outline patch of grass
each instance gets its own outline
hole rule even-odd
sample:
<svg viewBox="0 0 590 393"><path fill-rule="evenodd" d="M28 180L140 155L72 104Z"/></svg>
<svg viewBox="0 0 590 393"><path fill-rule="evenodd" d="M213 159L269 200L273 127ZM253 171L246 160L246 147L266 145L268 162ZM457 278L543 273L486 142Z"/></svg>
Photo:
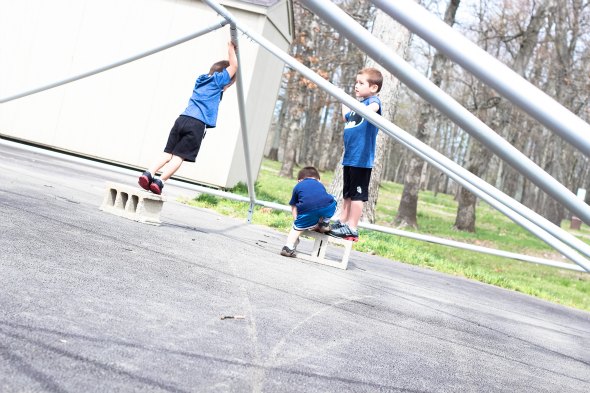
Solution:
<svg viewBox="0 0 590 393"><path fill-rule="evenodd" d="M437 271L460 276L534 296L560 304L590 311L590 274L582 273L503 258L361 229L359 242L354 247L358 251L379 255L392 260L429 268ZM418 215L419 230L406 230L507 251L537 256L558 261L567 262L559 254L546 244L480 200L477 210L476 233L470 233L453 230L457 205L452 195L424 191L419 194ZM281 163L264 159L255 187L256 199L287 205L296 180L278 177ZM376 212L376 225L390 226L397 213L403 185L384 181L381 187ZM243 218L247 217L249 204L202 194L189 203L196 206L213 209L223 214ZM254 223L282 230L287 233L292 223L291 213L256 206L253 216ZM584 241L590 243L590 229L583 226L581 230L571 232ZM230 191L242 195L248 195L247 186L241 183ZM321 180L327 186L332 182L333 172L321 173ZM561 227L568 230L569 222L564 222Z"/></svg>
<svg viewBox="0 0 590 393"><path fill-rule="evenodd" d="M206 194L200 194L199 196L195 198L195 201L205 207L212 207L216 206L219 202L221 199L217 197L212 195Z"/></svg>

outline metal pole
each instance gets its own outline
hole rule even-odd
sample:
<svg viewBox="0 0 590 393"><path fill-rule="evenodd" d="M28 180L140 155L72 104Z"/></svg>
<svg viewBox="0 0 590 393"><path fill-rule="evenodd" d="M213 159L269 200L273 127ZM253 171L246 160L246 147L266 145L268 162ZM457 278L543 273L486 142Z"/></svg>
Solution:
<svg viewBox="0 0 590 393"><path fill-rule="evenodd" d="M301 0L307 7L354 43L380 64L438 109L446 115L463 129L475 137L501 158L566 207L583 221L590 225L590 207L559 182L544 171L512 145L496 133L484 123L411 66L384 44L378 40L368 31L356 22L335 4L325 0Z"/></svg>
<svg viewBox="0 0 590 393"><path fill-rule="evenodd" d="M582 267L573 264L549 260L541 258L500 250L470 244L442 238L394 229L367 223L360 222L358 226L381 232L409 238L461 249L483 253L507 258L516 259L522 261L582 272L586 272Z"/></svg>
<svg viewBox="0 0 590 393"><path fill-rule="evenodd" d="M44 91L75 81L82 79L137 60L164 50L183 43L205 34L213 31L222 27L228 23L226 19L221 19L213 24L191 34L149 50L111 64L103 66L94 70L86 72L55 82L19 93L9 96L0 98L0 103L3 103Z"/></svg>
<svg viewBox="0 0 590 393"><path fill-rule="evenodd" d="M255 190L252 177L249 142L248 138L246 112L245 96L243 88L243 84L242 65L240 57L240 51L238 47L238 38L235 24L230 24L230 30L231 40L234 44L236 48L236 54L238 62L237 77L236 85L237 91L239 111L241 127L241 134L243 142L243 146L247 178L247 186L250 200L250 204L247 221L251 224L253 216L256 201Z"/></svg>
<svg viewBox="0 0 590 393"><path fill-rule="evenodd" d="M539 121L545 126L559 134L576 148L583 152L586 156L590 156L590 125L578 117L502 63L416 3L411 0L372 0L374 4L395 19L438 49L448 57L460 65Z"/></svg>
<svg viewBox="0 0 590 393"><path fill-rule="evenodd" d="M566 243L577 250L583 250L586 255L590 255L589 246L572 236L512 199L428 146L419 141L392 123L371 111L341 90L337 88L257 33L238 23L230 13L216 1L210 0L203 0L245 34L271 53L286 63L353 110L378 127L384 132L402 143L423 159L434 165L450 177L495 208L557 250L590 273L590 262L561 241ZM506 199L505 204L500 203L494 197ZM514 210L507 207L508 203L512 205ZM520 214L524 212L527 218ZM540 222L545 225L541 225L534 222ZM481 190L486 189L488 193Z"/></svg>

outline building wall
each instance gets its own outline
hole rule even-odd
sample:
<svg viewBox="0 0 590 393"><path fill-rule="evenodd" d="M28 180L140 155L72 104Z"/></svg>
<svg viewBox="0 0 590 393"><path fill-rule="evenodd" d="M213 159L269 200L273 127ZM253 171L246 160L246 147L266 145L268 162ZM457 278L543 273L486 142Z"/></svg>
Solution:
<svg viewBox="0 0 590 393"><path fill-rule="evenodd" d="M185 43L140 60L76 82L0 105L0 134L141 168L146 167L163 149L168 133L176 118L185 108L197 75L207 72L213 62L227 58L228 26ZM50 2L39 0L8 1L0 0L0 96L3 97L106 65L194 32L220 18L201 1L176 0L54 0ZM246 180L236 89L232 87L225 93L221 103L217 128L208 130L196 163L183 165L177 176L225 188ZM240 53L245 92L252 167L257 173L284 65L248 39L240 39ZM282 48L287 49L290 41L265 16L266 9L249 5L243 9L229 9L240 22L262 34ZM280 2L272 8L274 13L282 6L287 14L287 2Z"/></svg>

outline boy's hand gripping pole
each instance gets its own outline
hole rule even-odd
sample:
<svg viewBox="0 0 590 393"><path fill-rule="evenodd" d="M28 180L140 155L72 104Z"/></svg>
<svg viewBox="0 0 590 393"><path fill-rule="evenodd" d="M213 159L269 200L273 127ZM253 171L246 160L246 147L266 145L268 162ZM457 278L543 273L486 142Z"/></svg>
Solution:
<svg viewBox="0 0 590 393"><path fill-rule="evenodd" d="M237 33L237 29L235 23L230 23L230 31L231 41L235 48L237 49L238 41Z"/></svg>

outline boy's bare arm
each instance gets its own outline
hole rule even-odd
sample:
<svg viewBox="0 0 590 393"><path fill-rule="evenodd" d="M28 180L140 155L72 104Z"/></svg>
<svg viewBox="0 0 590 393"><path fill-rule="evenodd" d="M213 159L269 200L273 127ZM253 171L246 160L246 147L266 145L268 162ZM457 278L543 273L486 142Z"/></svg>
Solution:
<svg viewBox="0 0 590 393"><path fill-rule="evenodd" d="M376 102L374 102L369 105L368 104L368 108L375 112L378 112L380 108L380 105Z"/></svg>
<svg viewBox="0 0 590 393"><path fill-rule="evenodd" d="M292 214L294 220L297 219L297 209L295 205L293 205L291 206Z"/></svg>
<svg viewBox="0 0 590 393"><path fill-rule="evenodd" d="M350 108L349 108L343 104L342 105L342 117L345 122L346 120L346 114L350 112Z"/></svg>
<svg viewBox="0 0 590 393"><path fill-rule="evenodd" d="M380 106L378 103L374 102L369 105L368 106L369 109L375 112L378 112L380 108ZM342 105L342 116L344 121L346 121L346 113L347 115L350 111L350 108L349 108L343 104Z"/></svg>
<svg viewBox="0 0 590 393"><path fill-rule="evenodd" d="M228 57L229 65L226 69L231 79L234 76L236 72L238 67L238 63L234 45L231 41L228 44Z"/></svg>

